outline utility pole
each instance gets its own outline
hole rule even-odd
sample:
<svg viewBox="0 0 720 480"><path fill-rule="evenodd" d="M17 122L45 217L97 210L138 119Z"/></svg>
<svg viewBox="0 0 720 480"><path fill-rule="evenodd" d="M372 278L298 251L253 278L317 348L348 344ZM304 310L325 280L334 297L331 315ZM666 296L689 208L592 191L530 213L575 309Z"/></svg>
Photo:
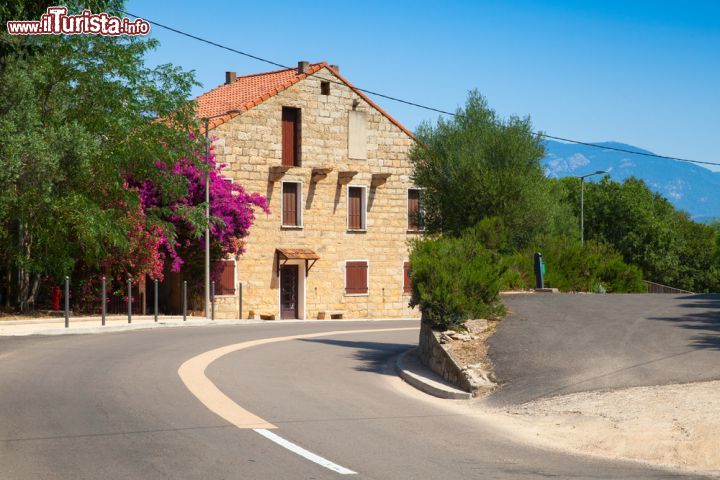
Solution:
<svg viewBox="0 0 720 480"><path fill-rule="evenodd" d="M232 114L240 113L240 110L230 110L220 114L209 116L203 118L205 129L205 159L207 166L205 178L205 201L206 205L205 212L206 225L205 234L205 303L204 301L205 316L208 317L211 305L210 292L210 173L209 154L210 150L209 127L209 123L211 119L217 118Z"/></svg>
<svg viewBox="0 0 720 480"><path fill-rule="evenodd" d="M585 247L584 246L584 179L596 175L608 173L606 171L598 170L596 172L576 177L580 179L581 187L581 212L580 219L581 241L581 246Z"/></svg>

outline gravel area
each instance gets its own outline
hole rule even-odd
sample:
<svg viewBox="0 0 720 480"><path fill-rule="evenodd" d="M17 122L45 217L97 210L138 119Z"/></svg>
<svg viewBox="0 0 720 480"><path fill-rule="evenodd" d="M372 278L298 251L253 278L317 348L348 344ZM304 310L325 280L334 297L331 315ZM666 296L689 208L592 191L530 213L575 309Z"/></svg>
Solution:
<svg viewBox="0 0 720 480"><path fill-rule="evenodd" d="M543 399L512 407L492 411L501 425L527 440L550 447L603 457L633 460L680 469L720 476L720 381L630 388L611 391L598 391L578 393Z"/></svg>

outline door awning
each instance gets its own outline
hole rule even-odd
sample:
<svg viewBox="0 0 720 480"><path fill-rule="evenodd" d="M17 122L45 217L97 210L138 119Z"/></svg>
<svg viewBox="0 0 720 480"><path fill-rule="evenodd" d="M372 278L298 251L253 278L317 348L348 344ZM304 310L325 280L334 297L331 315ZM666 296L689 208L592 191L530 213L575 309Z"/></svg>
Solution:
<svg viewBox="0 0 720 480"><path fill-rule="evenodd" d="M320 258L317 253L310 249L302 248L279 248L275 251L277 263L277 274L279 275L281 266L285 264L289 260L304 260L306 268L306 275L315 263Z"/></svg>

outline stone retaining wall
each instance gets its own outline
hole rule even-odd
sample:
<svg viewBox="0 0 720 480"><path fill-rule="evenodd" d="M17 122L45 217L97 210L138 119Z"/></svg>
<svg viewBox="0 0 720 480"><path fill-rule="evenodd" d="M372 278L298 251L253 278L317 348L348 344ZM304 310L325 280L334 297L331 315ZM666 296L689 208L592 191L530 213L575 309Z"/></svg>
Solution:
<svg viewBox="0 0 720 480"><path fill-rule="evenodd" d="M445 350L440 343L439 338L440 332L435 332L424 320L421 324L418 353L422 363L447 381L452 383L465 391L473 393L478 388L474 388L466 373Z"/></svg>

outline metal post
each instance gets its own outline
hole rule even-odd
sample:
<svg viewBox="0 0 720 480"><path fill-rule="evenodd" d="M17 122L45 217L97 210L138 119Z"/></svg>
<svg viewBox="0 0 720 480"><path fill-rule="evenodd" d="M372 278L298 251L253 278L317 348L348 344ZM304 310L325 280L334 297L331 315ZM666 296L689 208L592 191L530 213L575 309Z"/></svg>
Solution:
<svg viewBox="0 0 720 480"><path fill-rule="evenodd" d="M102 277L101 296L101 304L102 302L101 311L101 325L104 326L106 325L106 277L104 276Z"/></svg>
<svg viewBox="0 0 720 480"><path fill-rule="evenodd" d="M127 283L127 288L128 310L128 323L130 324L132 321L132 282L131 278L128 278Z"/></svg>
<svg viewBox="0 0 720 480"><path fill-rule="evenodd" d="M69 328L69 311L70 307L69 296L70 292L69 287L69 278L67 275L65 278L64 292L65 300L65 328Z"/></svg>
<svg viewBox="0 0 720 480"><path fill-rule="evenodd" d="M183 281L182 296L182 303L183 321L186 321L187 305L187 281Z"/></svg>
<svg viewBox="0 0 720 480"><path fill-rule="evenodd" d="M536 279L536 289L544 289L544 278L542 264L543 266L542 254L538 252L534 254L534 268Z"/></svg>
<svg viewBox="0 0 720 480"><path fill-rule="evenodd" d="M206 201L205 217L207 223L205 233L205 315L208 316L210 305L210 229L209 225L210 219L210 193L209 148L209 119L205 119L206 151L205 149L207 167L205 179L205 203Z"/></svg>
<svg viewBox="0 0 720 480"><path fill-rule="evenodd" d="M159 280L155 279L154 284L154 321L157 322L158 320L158 281Z"/></svg>
<svg viewBox="0 0 720 480"><path fill-rule="evenodd" d="M242 282L239 282L238 286L239 300L239 319L242 319L242 298L243 300L242 293L243 293L242 290L243 285Z"/></svg>
<svg viewBox="0 0 720 480"><path fill-rule="evenodd" d="M580 178L581 182L581 237L581 246L584 246L584 178Z"/></svg>
<svg viewBox="0 0 720 480"><path fill-rule="evenodd" d="M211 284L211 320L215 320L215 283L214 280Z"/></svg>

